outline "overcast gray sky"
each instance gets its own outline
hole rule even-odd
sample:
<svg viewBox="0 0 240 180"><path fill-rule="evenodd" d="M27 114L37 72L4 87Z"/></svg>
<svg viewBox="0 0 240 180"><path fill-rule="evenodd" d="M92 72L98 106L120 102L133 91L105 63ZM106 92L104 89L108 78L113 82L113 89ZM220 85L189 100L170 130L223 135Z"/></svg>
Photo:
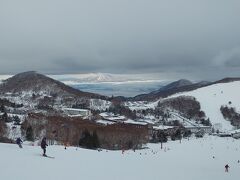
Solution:
<svg viewBox="0 0 240 180"><path fill-rule="evenodd" d="M240 76L240 0L234 0L37 0L0 0L0 73L14 74L23 71L34 70L45 73L78 73L97 72L120 73L158 73L171 76L201 79L216 79L228 76Z"/></svg>

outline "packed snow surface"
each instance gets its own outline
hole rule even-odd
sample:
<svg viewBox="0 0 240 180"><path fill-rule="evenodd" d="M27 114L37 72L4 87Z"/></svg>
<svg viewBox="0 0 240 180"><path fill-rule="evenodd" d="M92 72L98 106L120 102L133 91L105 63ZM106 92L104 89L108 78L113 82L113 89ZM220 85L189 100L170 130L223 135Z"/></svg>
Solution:
<svg viewBox="0 0 240 180"><path fill-rule="evenodd" d="M229 138L221 138L213 136L207 136L200 139L193 138L189 140L185 139L181 142L177 141L164 144L164 148L160 150L160 144L147 144L148 149L134 151L125 151L123 155L121 151L108 151L104 150L100 152L96 151L70 147L66 150L61 146L49 146L47 149L47 155L56 157L53 159L41 156L41 150L39 146L30 146L24 145L23 149L18 148L15 144L0 144L0 157L1 161L0 166L0 178L6 180L44 180L42 179L71 180L79 179L92 180L100 179L109 180L157 180L161 179L174 180L237 180L240 176L240 163L237 162L240 158L239 154L240 150L240 141ZM227 163L231 167L228 173L225 172L224 167Z"/></svg>

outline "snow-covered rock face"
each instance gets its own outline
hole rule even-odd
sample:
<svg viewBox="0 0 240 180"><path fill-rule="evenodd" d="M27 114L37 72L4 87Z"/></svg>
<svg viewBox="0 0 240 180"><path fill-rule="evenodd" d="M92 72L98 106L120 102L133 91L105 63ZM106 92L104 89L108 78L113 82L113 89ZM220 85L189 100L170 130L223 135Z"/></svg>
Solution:
<svg viewBox="0 0 240 180"><path fill-rule="evenodd" d="M231 102L231 107L235 107L238 112L240 109L240 94L239 96L240 88L240 81L236 81L234 82L224 83L214 84L210 86L204 87L190 92L180 93L172 96L170 97L175 97L184 95L185 96L191 96L195 97L198 102L200 102L201 108L201 110L205 112L206 116L209 117L210 120L213 125L218 125L220 124L222 130L231 130L233 127L230 123L229 121L225 120L222 114L221 113L220 109L222 105L228 105L229 107L229 102Z"/></svg>

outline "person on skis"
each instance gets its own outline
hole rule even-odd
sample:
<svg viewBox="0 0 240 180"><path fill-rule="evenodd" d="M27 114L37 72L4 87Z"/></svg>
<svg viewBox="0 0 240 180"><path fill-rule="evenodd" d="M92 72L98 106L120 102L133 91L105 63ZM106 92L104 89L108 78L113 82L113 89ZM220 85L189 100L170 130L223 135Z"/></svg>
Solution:
<svg viewBox="0 0 240 180"><path fill-rule="evenodd" d="M44 137L41 142L41 147L43 150L43 156L47 156L46 153L46 148L48 145L46 141L46 137Z"/></svg>
<svg viewBox="0 0 240 180"><path fill-rule="evenodd" d="M23 142L19 136L16 140L16 144L20 147L18 148L22 148L22 144Z"/></svg>
<svg viewBox="0 0 240 180"><path fill-rule="evenodd" d="M229 166L227 163L225 166L225 172L228 172L230 167Z"/></svg>

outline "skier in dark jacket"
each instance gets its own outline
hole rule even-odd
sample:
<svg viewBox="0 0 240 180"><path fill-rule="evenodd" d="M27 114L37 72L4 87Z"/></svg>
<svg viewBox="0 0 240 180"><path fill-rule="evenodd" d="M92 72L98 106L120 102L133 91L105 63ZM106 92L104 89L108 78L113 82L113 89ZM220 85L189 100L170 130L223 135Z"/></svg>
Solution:
<svg viewBox="0 0 240 180"><path fill-rule="evenodd" d="M17 145L21 148L22 148L22 144L23 142L19 136L16 140Z"/></svg>
<svg viewBox="0 0 240 180"><path fill-rule="evenodd" d="M46 153L46 147L48 146L46 141L46 137L44 137L41 142L41 147L43 150L43 156L47 156Z"/></svg>
<svg viewBox="0 0 240 180"><path fill-rule="evenodd" d="M229 168L230 168L228 164L226 164L225 167L225 172L229 172Z"/></svg>

